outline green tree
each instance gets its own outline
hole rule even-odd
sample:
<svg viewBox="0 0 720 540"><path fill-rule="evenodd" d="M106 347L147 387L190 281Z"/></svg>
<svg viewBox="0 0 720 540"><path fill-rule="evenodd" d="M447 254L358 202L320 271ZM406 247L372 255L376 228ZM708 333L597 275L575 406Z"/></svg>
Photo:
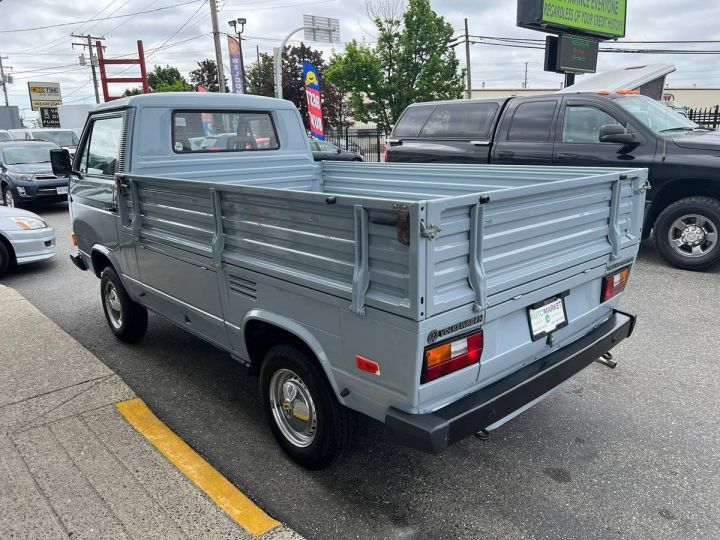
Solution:
<svg viewBox="0 0 720 540"><path fill-rule="evenodd" d="M333 55L325 74L330 81L341 90L350 94L348 104L355 119L362 122L374 122L388 130L397 120L406 107L414 102L461 98L463 90L463 71L459 70L459 63L454 51L448 45L454 33L451 25L433 11L428 0L409 0L407 8L401 16L393 15L394 10L390 9L381 12L368 10L378 31L378 41L375 47L360 45L355 41L348 43L342 53Z"/></svg>
<svg viewBox="0 0 720 540"><path fill-rule="evenodd" d="M248 93L256 95L271 97L274 95L274 59L270 54L262 53L257 61L250 66L246 73Z"/></svg>
<svg viewBox="0 0 720 540"><path fill-rule="evenodd" d="M156 65L153 70L148 75L148 84L151 92L180 92L193 91L192 87L180 73L178 69L168 65L164 67ZM141 88L129 88L124 91L124 96L138 95L143 93Z"/></svg>
<svg viewBox="0 0 720 540"><path fill-rule="evenodd" d="M190 81L195 89L198 86L203 86L211 92L219 92L219 86L216 62L210 59L206 59L198 63L198 68L190 72ZM230 92L226 84L226 92Z"/></svg>
<svg viewBox="0 0 720 540"><path fill-rule="evenodd" d="M342 93L331 82L324 79L323 74L327 64L321 54L302 43L298 46L286 47L284 52L282 61L283 67L282 72L283 98L292 102L297 106L303 119L305 125L309 126L308 108L303 75L303 62L308 61L316 67L320 76L321 97L324 125L335 127L347 124L348 110ZM271 97L274 96L274 59L271 55L263 53L258 61L252 64L247 72L248 86L249 93Z"/></svg>
<svg viewBox="0 0 720 540"><path fill-rule="evenodd" d="M172 92L193 91L192 87L180 73L178 69L168 65L164 67L155 65L153 71L148 74L148 83L152 91L157 92Z"/></svg>

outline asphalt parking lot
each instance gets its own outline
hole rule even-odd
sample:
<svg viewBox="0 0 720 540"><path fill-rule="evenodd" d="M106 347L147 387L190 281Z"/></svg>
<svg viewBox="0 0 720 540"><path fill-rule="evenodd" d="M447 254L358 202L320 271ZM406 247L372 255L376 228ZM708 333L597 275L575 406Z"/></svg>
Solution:
<svg viewBox="0 0 720 540"><path fill-rule="evenodd" d="M68 259L70 230L66 204L34 209L56 229L60 253L54 260L13 270L1 282L16 289L121 377L165 423L269 513L309 538L720 538L720 405L720 305L720 270L699 274L670 269L649 244L644 246L621 308L639 315L636 334L616 349L617 369L613 371L599 365L591 366L550 398L493 433L488 442L468 438L440 456L425 455L385 441L381 425L363 420L353 448L344 461L321 473L304 471L286 459L266 428L258 407L258 381L222 352L151 314L149 331L142 345L130 346L117 342L106 325L99 297L99 282L92 273L78 271Z"/></svg>

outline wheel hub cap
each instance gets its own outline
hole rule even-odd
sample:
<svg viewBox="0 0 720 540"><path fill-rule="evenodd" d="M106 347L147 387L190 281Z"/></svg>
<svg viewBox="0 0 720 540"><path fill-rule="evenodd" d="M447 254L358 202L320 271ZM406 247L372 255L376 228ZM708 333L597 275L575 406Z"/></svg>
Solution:
<svg viewBox="0 0 720 540"><path fill-rule="evenodd" d="M704 256L716 248L718 241L718 233L716 224L709 219L701 215L695 214L690 214L681 217L674 221L668 232L668 240L673 250L684 257L696 258Z"/></svg>
<svg viewBox="0 0 720 540"><path fill-rule="evenodd" d="M107 283L104 296L110 323L118 330L122 325L122 307L116 290L112 283Z"/></svg>
<svg viewBox="0 0 720 540"><path fill-rule="evenodd" d="M306 385L293 371L282 369L274 373L270 385L270 396L273 418L283 434L290 442L299 447L307 447L312 443L315 437L317 426L317 417L314 402Z"/></svg>

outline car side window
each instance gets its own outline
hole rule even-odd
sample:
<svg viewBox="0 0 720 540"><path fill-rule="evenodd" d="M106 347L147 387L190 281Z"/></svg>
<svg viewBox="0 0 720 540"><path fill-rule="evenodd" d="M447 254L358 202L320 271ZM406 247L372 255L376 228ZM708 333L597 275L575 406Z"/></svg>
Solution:
<svg viewBox="0 0 720 540"><path fill-rule="evenodd" d="M516 109L511 122L507 137L507 141L546 142L550 140L551 129L556 105L556 101L534 101L521 104Z"/></svg>
<svg viewBox="0 0 720 540"><path fill-rule="evenodd" d="M335 152L337 148L333 145L329 143L323 142L319 142L321 143L318 143L320 147L320 150L324 152Z"/></svg>
<svg viewBox="0 0 720 540"><path fill-rule="evenodd" d="M87 174L114 175L117 171L120 143L122 138L123 122L122 116L95 120L92 125L90 137L82 156L80 164L80 171Z"/></svg>
<svg viewBox="0 0 720 540"><path fill-rule="evenodd" d="M571 143L593 143L602 144L599 140L600 130L601 126L611 124L621 124L619 121L607 113L596 107L588 105L568 105L565 110L562 133L562 142Z"/></svg>

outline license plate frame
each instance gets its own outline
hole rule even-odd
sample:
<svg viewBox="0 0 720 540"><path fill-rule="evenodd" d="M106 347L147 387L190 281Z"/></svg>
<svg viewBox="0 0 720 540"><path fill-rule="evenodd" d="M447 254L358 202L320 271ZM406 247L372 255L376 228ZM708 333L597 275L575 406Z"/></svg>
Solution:
<svg viewBox="0 0 720 540"><path fill-rule="evenodd" d="M68 186L59 186L55 188L58 195L64 195L68 194Z"/></svg>
<svg viewBox="0 0 720 540"><path fill-rule="evenodd" d="M569 290L560 294L555 295L527 307L526 313L529 331L532 341L538 341L569 325L566 306L565 297L569 294ZM533 317L534 313L543 313L547 314L541 324L536 318L536 325L533 324ZM562 316L562 320L557 320L556 308L551 308L554 312L548 312L542 308L548 308L548 306L558 306ZM552 329L548 326L552 324Z"/></svg>

